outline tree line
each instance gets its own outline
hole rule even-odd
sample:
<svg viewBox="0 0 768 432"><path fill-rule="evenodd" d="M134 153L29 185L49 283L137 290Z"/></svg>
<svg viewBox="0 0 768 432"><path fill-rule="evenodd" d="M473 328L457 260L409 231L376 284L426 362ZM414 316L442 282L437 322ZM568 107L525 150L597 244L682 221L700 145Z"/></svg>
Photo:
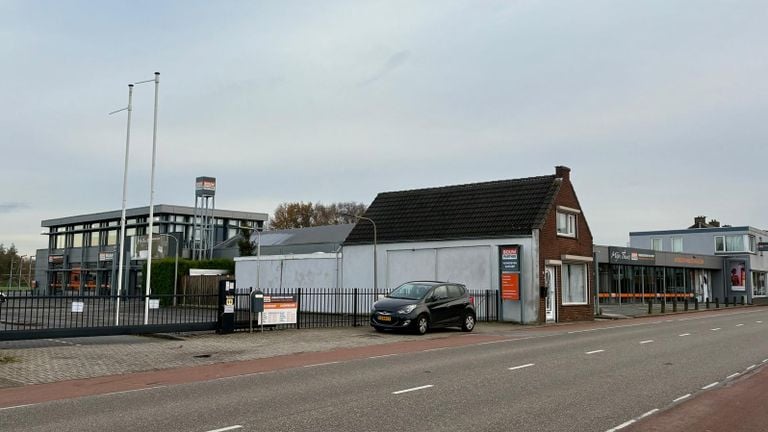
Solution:
<svg viewBox="0 0 768 432"><path fill-rule="evenodd" d="M7 248L3 243L0 243L0 287L4 288L8 285L11 278L11 268L13 269L13 273L12 277L13 281L13 286L17 286L18 282L19 272L22 261L14 244ZM22 286L26 286L29 272L28 267L31 261L29 257L25 257L23 262L22 275Z"/></svg>

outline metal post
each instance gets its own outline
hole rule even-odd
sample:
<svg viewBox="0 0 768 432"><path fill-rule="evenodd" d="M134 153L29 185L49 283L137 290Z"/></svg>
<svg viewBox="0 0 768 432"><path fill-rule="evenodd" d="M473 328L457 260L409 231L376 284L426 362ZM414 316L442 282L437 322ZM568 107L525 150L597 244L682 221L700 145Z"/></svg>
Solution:
<svg viewBox="0 0 768 432"><path fill-rule="evenodd" d="M21 287L22 272L23 266L23 258L25 257L29 257L26 255L22 255L20 258L19 269L18 288L20 291Z"/></svg>
<svg viewBox="0 0 768 432"><path fill-rule="evenodd" d="M122 289L125 233L126 229L126 213L127 191L127 179L129 156L130 138L132 103L133 84L129 84L128 104L126 108L127 114L126 142L125 146L124 167L122 198L122 208L121 212L119 245L120 249L119 253L118 276L118 284L116 294L115 325L119 325L120 301L120 297ZM113 114L123 110L119 110L109 114Z"/></svg>
<svg viewBox="0 0 768 432"><path fill-rule="evenodd" d="M153 225L154 219L153 203L154 193L154 181L156 162L156 148L158 103L159 81L160 72L155 72L155 76L154 80L155 86L154 111L152 157L150 181L149 223L148 228L148 248L147 267L144 316L144 325L148 324L149 306L149 298L151 291L151 276L152 254Z"/></svg>
<svg viewBox="0 0 768 432"><path fill-rule="evenodd" d="M29 265L28 270L28 285L31 291L32 287L32 281L31 277L32 273L32 257L30 257Z"/></svg>
<svg viewBox="0 0 768 432"><path fill-rule="evenodd" d="M13 257L11 257L11 260L9 274L9 279L8 288L11 288L12 286L13 268Z"/></svg>

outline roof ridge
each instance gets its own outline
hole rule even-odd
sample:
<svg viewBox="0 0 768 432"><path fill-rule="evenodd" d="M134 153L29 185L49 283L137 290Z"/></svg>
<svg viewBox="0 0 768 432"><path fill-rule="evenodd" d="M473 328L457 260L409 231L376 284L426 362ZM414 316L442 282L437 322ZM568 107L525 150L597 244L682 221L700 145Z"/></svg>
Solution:
<svg viewBox="0 0 768 432"><path fill-rule="evenodd" d="M496 180L481 182L467 183L455 185L440 186L392 191L382 192L378 194L379 196L383 195L407 193L414 192L429 191L448 190L479 186L486 186L494 184L517 183L530 182L556 178L556 175L544 175L542 176L534 176L522 178L500 180Z"/></svg>

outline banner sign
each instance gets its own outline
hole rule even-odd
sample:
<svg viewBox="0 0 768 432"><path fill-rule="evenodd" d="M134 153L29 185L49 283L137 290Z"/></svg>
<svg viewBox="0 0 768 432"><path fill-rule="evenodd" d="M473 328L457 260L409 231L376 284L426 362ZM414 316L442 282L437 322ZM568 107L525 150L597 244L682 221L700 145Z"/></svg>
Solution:
<svg viewBox="0 0 768 432"><path fill-rule="evenodd" d="M295 295L264 295L264 310L259 316L258 324L270 325L287 324L297 324L297 315L298 303Z"/></svg>
<svg viewBox="0 0 768 432"><path fill-rule="evenodd" d="M626 248L621 248L609 247L609 262L618 264L619 263L627 263L641 265L654 265L656 258L655 252L651 250L646 250Z"/></svg>
<svg viewBox="0 0 768 432"><path fill-rule="evenodd" d="M146 260L148 257L149 240L148 235L140 235L131 237L131 260ZM166 235L161 236L157 235L153 235L152 244L153 253L151 258L158 259L167 257L169 252L169 239Z"/></svg>
<svg viewBox="0 0 768 432"><path fill-rule="evenodd" d="M517 245L510 245L508 246L500 246L499 253L500 285L501 296L502 300L520 301L520 288L519 284L520 278L520 256L521 246Z"/></svg>

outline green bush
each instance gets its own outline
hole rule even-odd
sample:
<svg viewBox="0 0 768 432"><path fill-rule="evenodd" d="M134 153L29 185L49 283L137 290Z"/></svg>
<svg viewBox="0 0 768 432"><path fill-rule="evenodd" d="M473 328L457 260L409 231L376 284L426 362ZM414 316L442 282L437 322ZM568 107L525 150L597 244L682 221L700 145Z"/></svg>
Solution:
<svg viewBox="0 0 768 432"><path fill-rule="evenodd" d="M166 306L172 303L171 295L174 293L173 281L174 283L174 276L175 258L165 258L152 261L152 270L151 279L152 293L158 295L164 295L161 299L161 305ZM235 269L235 265L232 259L192 260L179 258L178 263L178 281L180 287L182 277L189 274L189 268L204 269L225 269L229 271L229 274L234 275ZM146 262L143 267L144 274L146 274Z"/></svg>

